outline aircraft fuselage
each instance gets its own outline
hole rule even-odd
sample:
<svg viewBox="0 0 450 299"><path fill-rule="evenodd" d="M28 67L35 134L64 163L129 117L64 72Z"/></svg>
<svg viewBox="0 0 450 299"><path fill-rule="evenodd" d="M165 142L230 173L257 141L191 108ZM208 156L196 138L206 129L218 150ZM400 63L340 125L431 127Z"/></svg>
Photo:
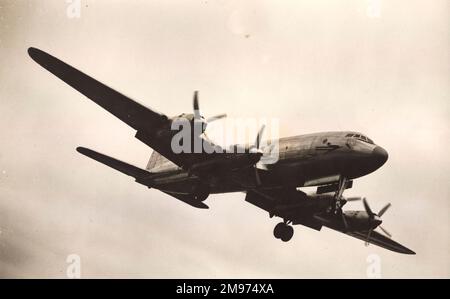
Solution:
<svg viewBox="0 0 450 299"><path fill-rule="evenodd" d="M293 186L297 187L310 186L317 186L335 182L340 175L353 179L366 175L376 170L386 162L388 155L385 150L360 133L348 131L325 132L282 138L278 140L278 160L272 164L264 164L265 170L261 170L265 188L276 188L284 186ZM158 189L183 193L183 187L177 185L177 181L184 186L189 186L189 180L194 186L196 178L167 160L160 164L158 171L158 177L155 181ZM245 190L241 184L234 184L232 179L226 180L220 179L217 183L212 179L209 187L211 193L237 192ZM266 147L270 148L274 141L268 141ZM255 184L252 179L247 185ZM187 189L186 193L191 192Z"/></svg>

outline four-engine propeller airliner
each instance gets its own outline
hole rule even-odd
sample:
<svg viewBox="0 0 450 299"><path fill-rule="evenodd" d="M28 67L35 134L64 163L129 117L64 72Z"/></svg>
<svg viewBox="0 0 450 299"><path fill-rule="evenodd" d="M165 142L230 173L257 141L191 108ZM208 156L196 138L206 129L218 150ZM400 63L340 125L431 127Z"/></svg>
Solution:
<svg viewBox="0 0 450 299"><path fill-rule="evenodd" d="M31 58L50 72L136 130L135 137L154 150L146 168L142 169L84 147L77 147L78 152L134 178L136 182L161 191L185 203L197 208L209 208L204 202L210 194L233 192L246 192L246 201L268 212L270 217L277 216L283 220L274 229L274 236L283 241L289 241L293 235L292 225L300 224L319 231L324 226L393 251L408 254L415 254L413 251L392 240L390 234L380 226L382 222L381 217L391 205L388 204L377 213L373 212L366 200L363 198L364 211L344 211L343 206L349 201L362 199L358 197L346 198L343 195L344 190L352 187L354 179L370 174L382 166L388 160L388 153L364 134L350 131L338 132L326 132L289 137L269 141L262 147L261 139L264 127L258 133L254 144L244 146L243 151L228 151L213 143L204 133L207 122L223 118L225 114L206 119L200 114L198 96L197 92L194 93L194 113L181 115L171 118L163 114L153 111L58 59L36 48L29 48L28 52ZM175 152L171 146L172 139L178 132L172 128L173 122L180 119L202 124L200 132L192 134L192 138L216 149L212 152ZM264 164L262 157L275 142L278 146L278 159L276 163ZM298 188L316 185L317 189L314 194L307 194ZM384 234L374 231L379 227Z"/></svg>

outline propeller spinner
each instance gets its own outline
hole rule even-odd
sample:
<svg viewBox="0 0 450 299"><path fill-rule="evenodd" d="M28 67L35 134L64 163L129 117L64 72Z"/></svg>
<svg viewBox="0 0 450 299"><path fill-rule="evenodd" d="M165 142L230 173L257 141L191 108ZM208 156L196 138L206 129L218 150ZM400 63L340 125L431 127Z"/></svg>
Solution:
<svg viewBox="0 0 450 299"><path fill-rule="evenodd" d="M364 197L363 199L363 203L365 210L369 217L368 220L371 227L368 232L368 234L366 240L366 246L369 244L370 238L372 232L376 227L380 227L382 231L387 237L391 238L392 235L385 229L381 226L380 225L383 221L379 218L390 208L391 204L389 203L382 208L377 214L372 211L366 199Z"/></svg>

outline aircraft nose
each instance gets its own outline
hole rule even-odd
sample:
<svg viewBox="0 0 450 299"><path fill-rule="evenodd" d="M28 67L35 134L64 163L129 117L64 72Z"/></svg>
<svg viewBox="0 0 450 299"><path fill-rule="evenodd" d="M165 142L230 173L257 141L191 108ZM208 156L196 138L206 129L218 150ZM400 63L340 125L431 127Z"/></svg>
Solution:
<svg viewBox="0 0 450 299"><path fill-rule="evenodd" d="M376 160L376 161L382 165L383 164L387 161L388 157L388 155L387 151L383 148L379 146L376 146L373 150L372 155Z"/></svg>

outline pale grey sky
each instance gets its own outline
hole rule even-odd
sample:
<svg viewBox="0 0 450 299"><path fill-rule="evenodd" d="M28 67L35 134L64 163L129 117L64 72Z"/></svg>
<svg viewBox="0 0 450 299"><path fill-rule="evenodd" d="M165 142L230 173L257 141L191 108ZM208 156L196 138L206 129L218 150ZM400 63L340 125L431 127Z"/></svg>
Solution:
<svg viewBox="0 0 450 299"><path fill-rule="evenodd" d="M65 277L67 255L74 253L80 255L83 277L179 277L188 278L281 277L296 278L319 277L366 277L367 256L374 253L380 255L382 277L449 277L449 193L450 46L449 1L382 0L378 18L367 12L374 0L326 1L95 1L81 0L81 18L67 18L65 1L1 1L0 5L0 241L0 277ZM150 107L170 115L191 111L193 90L200 90L202 112L207 115L225 112L232 117L247 116L280 118L281 136L332 130L354 130L363 132L389 151L389 161L379 171L357 180L346 195L366 195L375 211L390 201L393 206L383 217L384 225L398 240L418 253L414 256L400 255L326 229L318 232L296 225L294 238L287 244L273 238L272 231L278 220L244 201L244 194L214 195L207 199L210 210L196 210L156 190L148 190L128 177L78 154L74 149L80 144L144 167L152 150L134 138L134 131L40 67L28 57L26 50L31 46L43 49ZM353 203L348 207L360 209L362 203Z"/></svg>

